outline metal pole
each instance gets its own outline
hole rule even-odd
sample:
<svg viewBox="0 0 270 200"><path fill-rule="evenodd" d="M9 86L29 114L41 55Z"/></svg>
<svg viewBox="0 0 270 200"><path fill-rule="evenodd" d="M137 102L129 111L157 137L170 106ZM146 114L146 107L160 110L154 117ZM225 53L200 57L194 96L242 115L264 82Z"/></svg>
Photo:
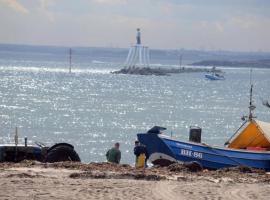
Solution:
<svg viewBox="0 0 270 200"><path fill-rule="evenodd" d="M72 61L72 50L70 47L69 52L69 73L71 73Z"/></svg>
<svg viewBox="0 0 270 200"><path fill-rule="evenodd" d="M18 150L17 148L18 144L18 130L16 126L15 131L15 138L14 136L15 142L15 156L14 161L17 162L17 158Z"/></svg>
<svg viewBox="0 0 270 200"><path fill-rule="evenodd" d="M255 117L253 115L253 111L256 107L257 106L253 105L253 91L252 76L252 67L250 70L250 87L251 85L250 90L250 95L249 110L249 120L251 120Z"/></svg>
<svg viewBox="0 0 270 200"><path fill-rule="evenodd" d="M182 63L182 54L180 54L179 59L179 66L181 69Z"/></svg>

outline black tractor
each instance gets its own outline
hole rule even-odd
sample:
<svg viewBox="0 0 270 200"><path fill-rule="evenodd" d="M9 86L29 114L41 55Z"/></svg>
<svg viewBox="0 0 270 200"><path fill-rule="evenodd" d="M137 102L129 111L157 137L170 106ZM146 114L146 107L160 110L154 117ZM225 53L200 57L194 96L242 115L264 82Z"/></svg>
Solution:
<svg viewBox="0 0 270 200"><path fill-rule="evenodd" d="M72 145L67 143L58 143L50 147L48 147L41 143L35 141L35 145L28 145L27 142L27 138L25 138L25 144L23 145L19 145L18 142L18 138L16 133L15 138L15 144L6 144L8 145L2 144L0 146L0 162L19 162L23 160L35 160L41 162L47 162L51 163L55 162L68 161L80 162L81 161L79 156Z"/></svg>

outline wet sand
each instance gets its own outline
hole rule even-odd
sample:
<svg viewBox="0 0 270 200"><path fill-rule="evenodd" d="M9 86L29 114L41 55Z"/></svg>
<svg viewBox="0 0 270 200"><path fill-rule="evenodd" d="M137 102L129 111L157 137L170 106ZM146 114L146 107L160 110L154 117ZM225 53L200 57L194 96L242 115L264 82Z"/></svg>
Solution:
<svg viewBox="0 0 270 200"><path fill-rule="evenodd" d="M270 175L262 171L249 171L241 169L237 169L216 171L210 171L206 170L198 172L191 172L183 167L173 168L156 168L144 170L138 170L126 165L119 166L105 163L79 164L68 163L46 164L27 162L20 164L0 164L0 199L101 199L116 199L120 200L129 199L151 199L155 200L168 199L189 199L265 199L269 199L270 195Z"/></svg>

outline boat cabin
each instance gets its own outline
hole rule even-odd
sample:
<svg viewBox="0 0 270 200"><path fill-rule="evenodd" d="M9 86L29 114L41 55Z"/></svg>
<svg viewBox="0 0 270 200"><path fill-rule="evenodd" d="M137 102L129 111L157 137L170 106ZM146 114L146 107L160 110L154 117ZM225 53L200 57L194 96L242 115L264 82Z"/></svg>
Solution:
<svg viewBox="0 0 270 200"><path fill-rule="evenodd" d="M264 151L270 150L270 123L264 122L257 120L252 119L252 120L246 122L240 131L229 141L228 148L241 149L253 150Z"/></svg>

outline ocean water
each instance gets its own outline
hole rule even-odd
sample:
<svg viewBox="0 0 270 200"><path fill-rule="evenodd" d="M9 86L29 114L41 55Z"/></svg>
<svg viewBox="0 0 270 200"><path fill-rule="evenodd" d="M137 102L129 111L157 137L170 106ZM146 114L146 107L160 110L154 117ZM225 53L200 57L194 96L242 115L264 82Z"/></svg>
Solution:
<svg viewBox="0 0 270 200"><path fill-rule="evenodd" d="M250 68L224 68L226 80L222 81L205 81L203 73L176 74L171 76L152 76L118 75L110 74L110 71L120 69L120 63L126 59L122 55L118 57L108 55L104 58L102 52L91 57L86 54L74 56L73 73L68 74L68 56L57 52L47 52L0 50L0 143L13 143L15 127L18 127L20 142L26 135L30 143L37 141L50 145L59 142L67 142L74 145L83 162L100 161L105 161L105 152L116 142L120 142L122 154L122 163L134 164L133 147L137 132L144 132L156 125L167 127L167 134L179 139L188 140L189 125L196 125L202 128L202 141L212 145L222 145L242 123L241 116L248 113L250 78ZM261 104L261 99L270 99L270 69L253 69L254 98L257 108L255 113L259 120L270 122L270 110ZM153 62L158 63L155 59Z"/></svg>

